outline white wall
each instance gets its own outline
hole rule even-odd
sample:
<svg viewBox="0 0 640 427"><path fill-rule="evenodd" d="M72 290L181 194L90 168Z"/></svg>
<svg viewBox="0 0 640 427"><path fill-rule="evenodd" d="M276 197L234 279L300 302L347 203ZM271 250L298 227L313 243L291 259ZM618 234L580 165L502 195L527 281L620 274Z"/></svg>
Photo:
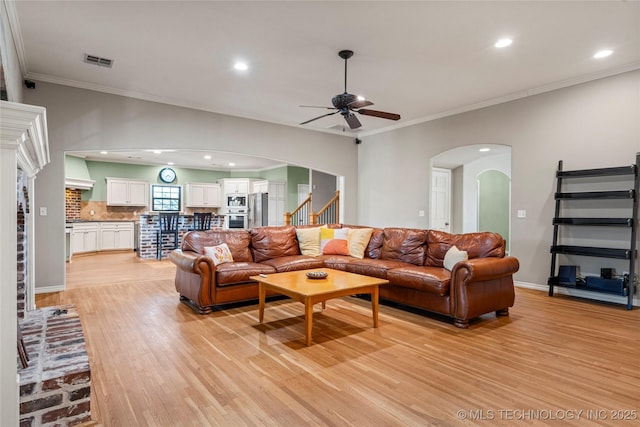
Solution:
<svg viewBox="0 0 640 427"><path fill-rule="evenodd" d="M640 70L619 75L409 127L362 138L359 153L358 223L379 226L392 225L427 228L427 217L417 217L418 210L428 211L428 190L430 186L430 159L437 154L456 147L471 144L504 144L512 147L511 253L520 259L521 266L515 280L537 284L546 284L550 266L549 248L552 240L552 219L554 210L555 172L558 160L563 159L565 169L573 169L629 165L635 161L635 153L640 150ZM518 220L514 212L523 209L527 211L527 218Z"/></svg>
<svg viewBox="0 0 640 427"><path fill-rule="evenodd" d="M36 236L37 246L36 291L52 290L63 285L65 276L64 247L64 150L88 150L138 148L219 150L264 157L345 177L345 185L350 195L357 193L357 147L352 138L217 114L41 82L37 82L37 89L24 92L25 102L47 107L51 163L37 176L35 194L35 208L48 207L48 216L36 216ZM345 221L356 222L356 196L345 201Z"/></svg>

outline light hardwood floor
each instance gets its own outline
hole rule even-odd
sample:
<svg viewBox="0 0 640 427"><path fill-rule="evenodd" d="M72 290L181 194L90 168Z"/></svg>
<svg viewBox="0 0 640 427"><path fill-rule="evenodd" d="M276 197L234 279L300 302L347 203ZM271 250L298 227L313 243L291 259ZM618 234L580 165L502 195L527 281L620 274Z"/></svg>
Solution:
<svg viewBox="0 0 640 427"><path fill-rule="evenodd" d="M485 316L466 330L455 328L450 321L413 313L384 305L380 307L380 328L372 329L370 302L352 297L328 301L326 310L315 307L312 346L305 346L303 329L304 305L287 300L267 302L264 325L259 324L257 304L229 308L201 317L179 302L173 283L174 266L168 261L139 261L133 254L112 254L75 257L67 267L67 291L36 296L38 307L71 303L78 307L85 333L92 371L92 418L106 426L454 426L466 419L466 425L637 425L640 411L640 310L626 311L623 307L591 302L518 288L510 317Z"/></svg>

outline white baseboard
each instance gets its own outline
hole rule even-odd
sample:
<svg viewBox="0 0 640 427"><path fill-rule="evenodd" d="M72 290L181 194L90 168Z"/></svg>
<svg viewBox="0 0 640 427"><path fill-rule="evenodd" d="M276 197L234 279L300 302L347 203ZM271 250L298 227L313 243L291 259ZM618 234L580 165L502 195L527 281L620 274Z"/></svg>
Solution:
<svg viewBox="0 0 640 427"><path fill-rule="evenodd" d="M627 297L602 293L589 292L584 290L574 289L557 286L558 287L554 287L554 293L579 297L589 299L627 305ZM548 292L550 286L533 283L517 281L514 281L514 285L517 287ZM640 306L640 300L638 294L636 293L633 299L633 306Z"/></svg>
<svg viewBox="0 0 640 427"><path fill-rule="evenodd" d="M65 290L65 285L56 285L58 286L38 287L34 288L35 294L50 293L57 292L61 292Z"/></svg>

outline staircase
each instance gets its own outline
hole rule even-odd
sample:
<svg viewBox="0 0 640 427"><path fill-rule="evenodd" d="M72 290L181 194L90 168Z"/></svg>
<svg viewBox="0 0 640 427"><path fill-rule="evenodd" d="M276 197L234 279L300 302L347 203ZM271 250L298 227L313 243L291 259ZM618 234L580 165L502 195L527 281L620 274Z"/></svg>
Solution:
<svg viewBox="0 0 640 427"><path fill-rule="evenodd" d="M336 193L330 201L321 209L317 212L312 212L312 193L292 212L285 213L285 224L298 226L303 225L311 225L337 223L339 222L339 191L336 191Z"/></svg>

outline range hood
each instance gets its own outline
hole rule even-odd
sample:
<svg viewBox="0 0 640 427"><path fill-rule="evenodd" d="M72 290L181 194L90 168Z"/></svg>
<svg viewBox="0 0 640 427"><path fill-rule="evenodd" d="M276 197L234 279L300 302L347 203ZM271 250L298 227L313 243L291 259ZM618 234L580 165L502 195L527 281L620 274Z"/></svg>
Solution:
<svg viewBox="0 0 640 427"><path fill-rule="evenodd" d="M86 190L92 189L95 183L95 180L91 180L71 178L65 178L65 188L71 189L75 189Z"/></svg>
<svg viewBox="0 0 640 427"><path fill-rule="evenodd" d="M65 187L69 189L73 189L88 190L92 189L95 183L95 180L92 181L84 158L77 157L75 156L65 155Z"/></svg>

